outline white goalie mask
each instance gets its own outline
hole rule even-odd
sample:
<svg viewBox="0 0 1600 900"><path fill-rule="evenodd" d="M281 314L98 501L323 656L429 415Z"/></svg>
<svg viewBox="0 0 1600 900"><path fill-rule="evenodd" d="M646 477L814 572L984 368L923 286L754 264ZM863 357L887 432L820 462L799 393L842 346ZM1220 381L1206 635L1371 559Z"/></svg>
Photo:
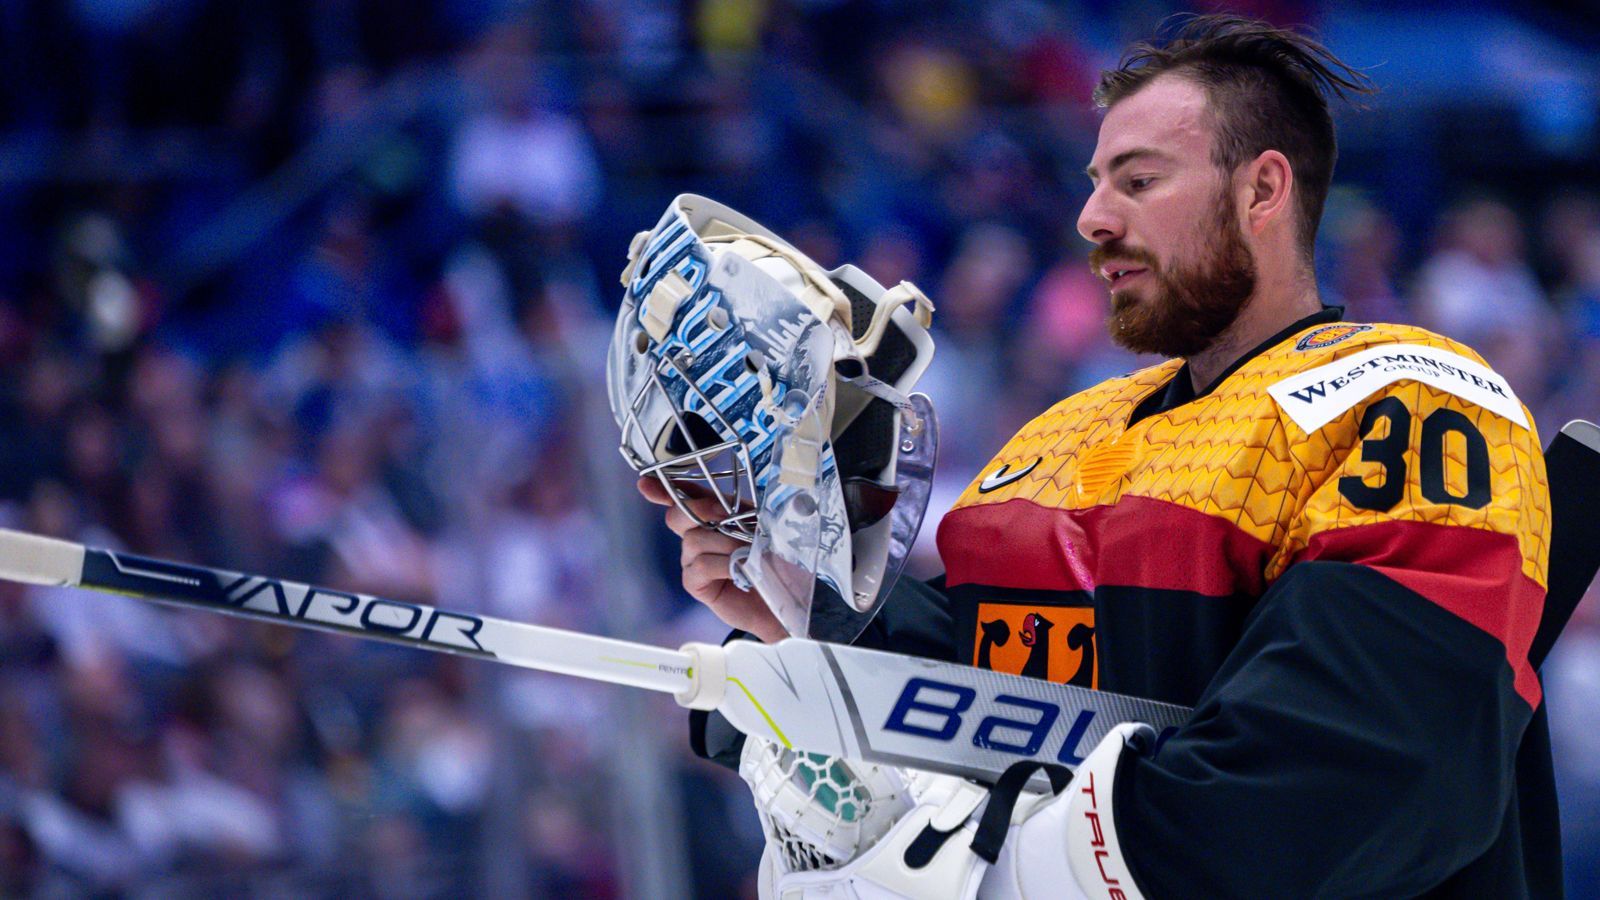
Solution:
<svg viewBox="0 0 1600 900"><path fill-rule="evenodd" d="M678 506L700 524L750 543L733 557L732 574L737 583L757 590L790 634L838 642L852 641L880 606L904 562L925 512L937 444L937 427L928 398L909 392L932 358L931 303L909 282L886 289L853 265L827 271L751 219L702 196L679 195L653 230L636 236L622 278L625 292L609 352L607 376L610 405L621 431L621 452L637 473L659 479ZM690 500L714 498L716 515L697 515Z"/></svg>

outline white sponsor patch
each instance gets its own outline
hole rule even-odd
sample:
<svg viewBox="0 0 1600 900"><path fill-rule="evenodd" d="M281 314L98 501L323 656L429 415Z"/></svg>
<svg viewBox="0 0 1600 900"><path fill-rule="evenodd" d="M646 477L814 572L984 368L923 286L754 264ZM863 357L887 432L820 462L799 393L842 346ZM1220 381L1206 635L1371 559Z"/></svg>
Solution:
<svg viewBox="0 0 1600 900"><path fill-rule="evenodd" d="M1267 389L1274 399L1307 434L1312 433L1381 388L1403 379L1418 381L1470 401L1527 428L1528 423L1521 405L1505 380L1482 364L1447 350L1419 345L1396 344L1373 347L1284 379Z"/></svg>

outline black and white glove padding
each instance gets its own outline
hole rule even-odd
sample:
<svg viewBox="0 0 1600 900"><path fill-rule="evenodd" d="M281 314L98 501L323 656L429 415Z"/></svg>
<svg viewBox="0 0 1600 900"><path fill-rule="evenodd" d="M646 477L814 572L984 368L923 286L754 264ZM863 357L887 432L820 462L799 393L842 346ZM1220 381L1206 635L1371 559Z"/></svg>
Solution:
<svg viewBox="0 0 1600 900"><path fill-rule="evenodd" d="M860 784L843 790L815 791L813 778L794 779L798 770L772 767L771 748L747 750L742 772L751 783L770 839L759 874L761 896L770 900L860 900L909 896L923 900L1068 900L1141 897L1123 861L1110 805L1118 762L1129 752L1146 752L1154 743L1154 731L1147 726L1127 723L1112 730L1072 775L1065 768L1025 763L1011 769L991 790L957 777L911 771L901 772L829 761L830 771L847 773ZM822 800L847 794L869 799L859 829L841 826L837 803ZM1050 777L1052 792L1039 794L1022 789L1041 767ZM891 810L896 817L887 829L869 824ZM832 827L815 827L826 819Z"/></svg>
<svg viewBox="0 0 1600 900"><path fill-rule="evenodd" d="M1088 897L1094 900L1138 900L1144 896L1131 877L1118 836L1112 802L1118 766L1131 755L1149 753L1154 749L1156 733L1148 724L1128 723L1114 727L1077 768L1067 789L1055 800L1041 806L1010 828L1002 848L982 883L978 896L986 900Z"/></svg>

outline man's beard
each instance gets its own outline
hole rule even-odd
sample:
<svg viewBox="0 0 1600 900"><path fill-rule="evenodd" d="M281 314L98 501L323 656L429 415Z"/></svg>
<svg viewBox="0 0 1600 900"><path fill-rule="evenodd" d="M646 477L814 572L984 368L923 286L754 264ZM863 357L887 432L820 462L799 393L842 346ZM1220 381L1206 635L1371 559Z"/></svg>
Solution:
<svg viewBox="0 0 1600 900"><path fill-rule="evenodd" d="M1155 281L1139 294L1130 290L1111 294L1112 312L1108 321L1108 333L1117 344L1136 353L1153 353L1168 357L1190 357L1206 349L1235 321L1255 290L1257 269L1236 220L1224 208L1219 211L1197 265L1175 265L1170 272L1162 270L1147 252L1124 247L1116 240L1100 246L1091 253L1090 266L1097 275L1108 259L1128 260L1144 266Z"/></svg>

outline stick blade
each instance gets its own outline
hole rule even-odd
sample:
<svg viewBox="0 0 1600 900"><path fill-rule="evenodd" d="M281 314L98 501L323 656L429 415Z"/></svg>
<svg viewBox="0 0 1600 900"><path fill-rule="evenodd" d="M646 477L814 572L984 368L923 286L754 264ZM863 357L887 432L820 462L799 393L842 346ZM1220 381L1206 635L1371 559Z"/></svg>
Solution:
<svg viewBox="0 0 1600 900"><path fill-rule="evenodd" d="M1544 454L1550 488L1552 525L1545 610L1528 656L1535 667L1541 665L1600 569L1600 425L1583 420L1570 421L1552 441Z"/></svg>

